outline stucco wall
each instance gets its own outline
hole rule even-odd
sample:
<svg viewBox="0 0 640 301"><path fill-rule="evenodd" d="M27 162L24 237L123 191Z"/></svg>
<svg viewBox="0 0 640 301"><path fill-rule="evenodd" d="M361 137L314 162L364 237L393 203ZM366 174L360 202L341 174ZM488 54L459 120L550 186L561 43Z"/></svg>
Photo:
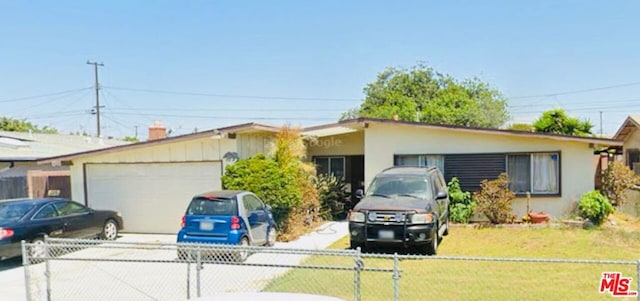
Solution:
<svg viewBox="0 0 640 301"><path fill-rule="evenodd" d="M222 160L224 169L225 162L222 158L226 152L236 152L236 140L232 139L213 139L207 137L181 142L170 143L104 154L100 154L93 156L89 156L74 160L73 164L70 168L71 174L71 184L72 194L77 202L84 202L84 188L83 163L121 163L144 162L194 162L206 160Z"/></svg>
<svg viewBox="0 0 640 301"><path fill-rule="evenodd" d="M496 134L462 132L443 129L429 129L410 126L378 124L372 123L365 131L364 139L365 161L365 181L368 185L375 175L382 170L393 165L394 154L453 154L476 153L526 152L547 151L561 151L561 197L537 197L531 199L531 209L535 211L545 211L555 217L563 216L573 209L581 194L594 188L594 181L595 167L593 163L593 151L586 143L554 140L541 138L523 137L515 137ZM521 216L526 213L526 202L524 198L518 198L513 207L515 213Z"/></svg>
<svg viewBox="0 0 640 301"><path fill-rule="evenodd" d="M361 131L356 132L326 137L322 137L307 143L307 147L308 157L319 156L346 155L364 155L364 132Z"/></svg>

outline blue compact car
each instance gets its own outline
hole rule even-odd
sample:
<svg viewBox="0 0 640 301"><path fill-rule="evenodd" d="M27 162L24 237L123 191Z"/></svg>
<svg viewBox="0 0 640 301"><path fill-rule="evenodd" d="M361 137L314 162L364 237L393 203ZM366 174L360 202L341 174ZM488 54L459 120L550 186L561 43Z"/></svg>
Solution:
<svg viewBox="0 0 640 301"><path fill-rule="evenodd" d="M196 195L191 201L182 219L182 227L177 236L177 243L230 244L248 246L274 246L277 234L275 222L269 206L264 204L255 194L245 191L221 190ZM234 259L238 261L246 261L249 252L239 252ZM184 259L188 256L187 252L178 251L179 259Z"/></svg>

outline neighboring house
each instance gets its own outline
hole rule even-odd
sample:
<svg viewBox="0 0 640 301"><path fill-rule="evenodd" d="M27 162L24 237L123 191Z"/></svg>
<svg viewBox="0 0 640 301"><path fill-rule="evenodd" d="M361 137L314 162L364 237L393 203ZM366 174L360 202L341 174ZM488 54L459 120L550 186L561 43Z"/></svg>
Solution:
<svg viewBox="0 0 640 301"><path fill-rule="evenodd" d="M194 195L213 190L221 189L221 178L225 162L230 162L238 158L247 158L259 153L267 153L271 139L278 128L272 126L251 123L167 138L164 127L151 126L149 137L153 140L105 149L49 158L39 162L45 164L70 165L72 192L75 200L97 209L105 209L116 210L122 213L125 223L125 230L129 232L152 233L177 233L185 208Z"/></svg>
<svg viewBox="0 0 640 301"><path fill-rule="evenodd" d="M61 165L50 166L37 165L36 161L43 158L84 151L105 148L117 145L127 144L127 142L108 139L103 139L81 136L53 134L40 134L25 132L14 132L0 131L0 199L24 197L33 197L52 196L71 197L69 174L69 166Z"/></svg>
<svg viewBox="0 0 640 301"><path fill-rule="evenodd" d="M622 141L623 145L623 160L630 169L634 170L636 174L640 174L640 116L628 116L613 137L614 140Z"/></svg>
<svg viewBox="0 0 640 301"><path fill-rule="evenodd" d="M480 190L480 182L485 179L494 179L504 171L509 175L512 189L518 193L513 207L514 213L523 216L526 212L526 192L531 194L531 210L544 211L555 217L563 216L574 208L582 194L593 189L596 167L593 163L594 151L604 147L621 146L621 142L609 139L570 136L542 133L428 124L380 119L362 118L304 129L304 135L317 137L308 149L310 158L318 164L319 170L327 170L344 178L353 185L362 179L368 184L379 171L391 166L437 166L442 170L448 182L453 176L459 178L462 189L470 191Z"/></svg>
<svg viewBox="0 0 640 301"><path fill-rule="evenodd" d="M361 183L368 184L378 172L393 165L434 166L441 168L447 180L457 176L464 190L477 191L483 179L493 179L503 172L510 174L513 189L519 193L513 211L521 216L525 214L525 193L531 192L531 210L545 211L557 218L572 210L582 194L593 189L596 167L593 163L594 151L603 147L620 146L623 142L606 139L492 129L485 129L366 118L361 118L302 129L307 142L308 159L316 163L319 173L333 174L346 181L354 191ZM249 123L213 130L40 160L44 164L70 165L71 171L72 193L75 199L95 208L117 210L122 213L126 224L126 231L150 233L177 233L185 206L194 194L221 188L221 177L225 164L232 164L231 158L247 158L259 153L267 153L278 127L253 123Z"/></svg>

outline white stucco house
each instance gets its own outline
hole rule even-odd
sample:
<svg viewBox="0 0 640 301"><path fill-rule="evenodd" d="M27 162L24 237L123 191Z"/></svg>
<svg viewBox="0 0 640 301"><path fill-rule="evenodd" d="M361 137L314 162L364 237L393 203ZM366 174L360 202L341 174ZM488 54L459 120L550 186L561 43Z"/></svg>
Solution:
<svg viewBox="0 0 640 301"><path fill-rule="evenodd" d="M504 171L510 176L511 189L517 192L517 199L513 207L514 213L520 216L526 214L526 192L531 193L530 205L532 211L544 211L557 218L569 213L576 205L582 194L593 189L596 172L594 161L594 152L604 147L621 146L621 141L608 139L493 129L474 128L366 118L362 118L304 129L304 135L319 137L308 149L309 155L316 163L324 164L329 161L328 170L339 169L338 165L344 161L346 179L354 185L359 179L352 179L361 175L365 183L369 183L378 172L390 166L399 165L422 166L431 165L440 167L447 181L456 176L464 190L475 191L480 188L480 182L485 179L494 179Z"/></svg>
<svg viewBox="0 0 640 301"><path fill-rule="evenodd" d="M452 126L367 118L360 118L301 129L308 142L308 159L315 162L319 173L331 173L342 178L353 187L369 183L378 172L393 165L435 165L442 169L447 181L454 177L459 177L463 190L477 190L481 180L495 178L502 172L507 172L512 180L512 188L519 193L514 208L515 214L526 214L525 193L531 192L531 210L544 211L557 218L572 210L582 194L593 189L595 176L594 151L602 147L621 146L623 142L610 139ZM247 158L259 153L267 152L278 127L253 123L249 123L196 133L40 160L40 164L64 164L70 167L73 199L99 209L112 209L122 212L126 225L126 231L148 233L176 233L186 205L194 194L221 188L221 176L226 164L233 164L228 158Z"/></svg>

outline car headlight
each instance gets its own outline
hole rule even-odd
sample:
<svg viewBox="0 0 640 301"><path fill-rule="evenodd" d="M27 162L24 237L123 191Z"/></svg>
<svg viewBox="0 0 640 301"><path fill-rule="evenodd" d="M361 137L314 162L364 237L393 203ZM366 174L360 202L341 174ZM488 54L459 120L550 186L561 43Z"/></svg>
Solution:
<svg viewBox="0 0 640 301"><path fill-rule="evenodd" d="M365 220L365 214L361 212L351 212L349 216L349 221L356 222L364 222Z"/></svg>
<svg viewBox="0 0 640 301"><path fill-rule="evenodd" d="M431 213L428 213L424 214L413 214L411 217L411 223L416 224L422 224L431 223L434 221L433 214Z"/></svg>

